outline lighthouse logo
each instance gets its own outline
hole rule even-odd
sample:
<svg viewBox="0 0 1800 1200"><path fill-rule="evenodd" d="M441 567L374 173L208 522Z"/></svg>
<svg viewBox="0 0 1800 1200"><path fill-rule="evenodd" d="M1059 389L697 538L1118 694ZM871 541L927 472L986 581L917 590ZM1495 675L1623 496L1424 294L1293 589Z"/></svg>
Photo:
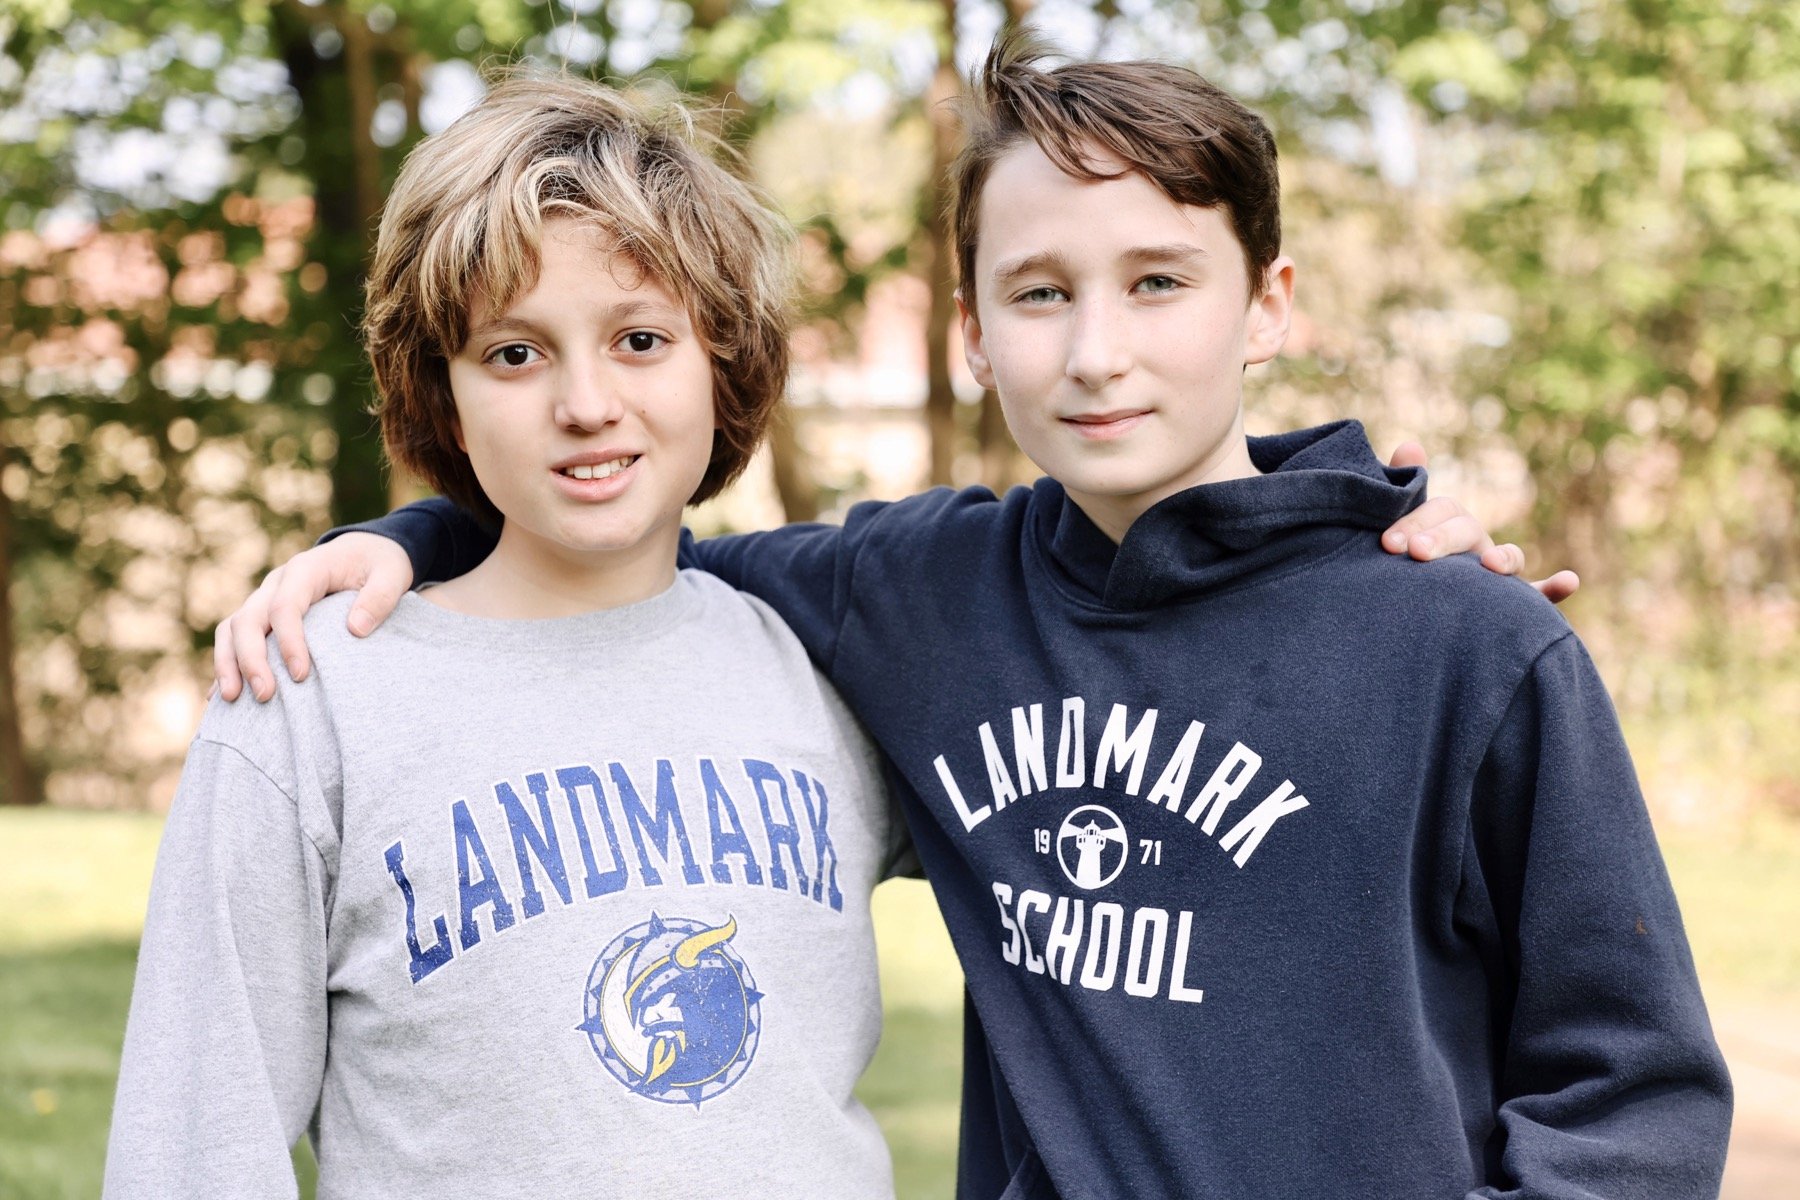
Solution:
<svg viewBox="0 0 1800 1200"><path fill-rule="evenodd" d="M731 945L739 930L732 916L720 923L652 914L650 920L622 932L598 956L587 981L585 1019L579 1026L607 1071L630 1091L657 1102L698 1105L731 1087L748 1069L760 1040L760 999L747 965Z"/></svg>
<svg viewBox="0 0 1800 1200"><path fill-rule="evenodd" d="M1086 891L1109 885L1122 871L1126 861L1129 843L1122 820L1108 808L1096 804L1077 807L1066 817L1059 830L1057 841L1058 860L1064 873L1071 883Z"/></svg>

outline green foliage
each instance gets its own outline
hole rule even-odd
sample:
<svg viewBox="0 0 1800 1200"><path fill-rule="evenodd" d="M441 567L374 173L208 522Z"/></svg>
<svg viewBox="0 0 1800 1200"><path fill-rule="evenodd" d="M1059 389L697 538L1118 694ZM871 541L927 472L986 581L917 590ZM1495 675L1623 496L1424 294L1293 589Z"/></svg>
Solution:
<svg viewBox="0 0 1800 1200"><path fill-rule="evenodd" d="M98 1196L109 1115L141 925L162 821L138 814L0 810L0 844L10 848L16 869L0 875L0 907L10 918L0 929L0 1196L48 1200ZM918 881L895 881L877 890L872 905L888 1012L882 1045L858 1089L893 1148L899 1196L911 1200L948 1196L954 1171L960 1068L962 982L929 889ZM295 1154L304 1196L310 1196L314 1165L304 1143Z"/></svg>
<svg viewBox="0 0 1800 1200"><path fill-rule="evenodd" d="M1524 444L1548 506L1573 476L1590 475L1615 446L1672 445L1689 475L1716 452L1793 471L1800 463L1800 379L1791 334L1800 324L1800 293L1792 287L1800 246L1800 11L1778 0L1739 3L1519 4L1481 18L1482 29L1434 35L1407 49L1405 80L1425 104L1442 107L1447 95L1468 111L1444 118L1446 130L1480 147L1465 184L1462 234L1514 296L1514 340L1486 370L1512 416L1508 430ZM1461 54L1471 41L1512 51ZM1531 31L1528 38L1502 38L1508 29Z"/></svg>
<svg viewBox="0 0 1800 1200"><path fill-rule="evenodd" d="M30 732L64 782L77 764L122 771L125 714L169 668L171 641L195 647L252 576L333 519L368 515L389 503L354 326L374 208L421 128L420 101L438 64L540 61L609 77L658 76L714 107L752 172L802 229L806 321L839 350L851 344L878 281L931 270L929 218L941 198L927 99L940 63L976 61L992 27L1037 8L1024 0L679 0L634 5L553 0L167 0L12 0L0 6L0 361L0 492L11 505L12 570ZM1800 163L1800 10L1779 0L1366 0L1100 0L1056 5L1058 36L1072 53L1149 54L1190 62L1270 115L1284 149L1292 244L1329 229L1303 261L1302 304L1331 322L1277 377L1307 403L1274 408L1302 419L1347 410L1474 455L1516 451L1536 500L1520 536L1552 563L1584 570L1601 641L1654 646L1654 655L1620 654L1628 704L1677 720L1661 697L1696 694L1673 664L1730 659L1725 643L1754 628L1794 652L1776 617L1800 565L1793 483L1800 461ZM1423 424L1388 393L1407 363L1455 393L1452 414ZM161 292L97 297L78 282L106 254L167 282ZM1381 159L1397 128L1418 157L1416 182ZM1358 264L1329 239L1348 228L1378 259ZM1433 324L1456 332L1448 349L1417 334Z"/></svg>
<svg viewBox="0 0 1800 1200"><path fill-rule="evenodd" d="M10 512L8 553L22 663L25 728L51 771L81 767L98 799L115 800L133 772L128 695L139 703L154 690L172 647L197 646L223 612L206 585L232 559L256 571L280 534L322 516L323 504L304 480L334 449L298 400L312 348L307 332L281 333L307 274L303 242L309 202L278 162L274 141L291 118L278 74L269 72L256 4L218 10L161 6L147 19L125 20L135 6L95 4L60 28L3 18L5 55L0 61L0 170L9 182L0 256L0 483ZM120 170L135 158L147 169Z"/></svg>

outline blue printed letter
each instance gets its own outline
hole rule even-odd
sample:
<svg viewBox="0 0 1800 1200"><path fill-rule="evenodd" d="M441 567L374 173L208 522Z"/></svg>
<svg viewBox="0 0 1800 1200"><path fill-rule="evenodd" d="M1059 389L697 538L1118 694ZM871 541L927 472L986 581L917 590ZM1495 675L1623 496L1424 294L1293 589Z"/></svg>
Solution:
<svg viewBox="0 0 1800 1200"><path fill-rule="evenodd" d="M475 919L476 911L483 905L493 905L492 924L496 933L506 930L515 923L514 912L503 891L483 842L465 802L457 799L452 806L459 885L461 947L466 951L479 943L481 934ZM472 879L470 868L471 854L481 870L480 879Z"/></svg>
<svg viewBox="0 0 1800 1200"><path fill-rule="evenodd" d="M742 855L744 876L747 883L760 885L763 879L762 870L755 857L734 803L722 784L715 766L710 759L702 758L700 762L701 775L706 794L711 838L712 874L716 882L728 884L733 882L729 864L724 861L728 854Z"/></svg>
<svg viewBox="0 0 1800 1200"><path fill-rule="evenodd" d="M662 876L651 863L646 846L646 831L665 866L669 863L671 833L680 849L683 879L689 886L703 883L702 873L693 856L674 784L673 769L668 759L658 759L656 765L656 806L654 814L648 812L638 792L622 764L616 762L609 764L609 770L635 845L644 883L649 886L660 886Z"/></svg>
<svg viewBox="0 0 1800 1200"><path fill-rule="evenodd" d="M793 863L799 892L807 894L809 887L800 852L800 838L785 779L777 768L765 761L745 758L744 767L758 797L771 859L770 867L771 887L788 888L787 873L781 861L784 846ZM786 817L785 823L776 820L769 793L771 783L777 790L781 807Z"/></svg>
<svg viewBox="0 0 1800 1200"><path fill-rule="evenodd" d="M541 914L545 908L543 897L537 885L529 858L536 857L565 906L571 903L571 895L557 829L550 811L547 778L543 773L531 773L526 780L529 790L537 802L539 822L534 823L510 784L503 781L495 785L495 793L508 823L522 887L521 903L526 919Z"/></svg>
<svg viewBox="0 0 1800 1200"><path fill-rule="evenodd" d="M586 894L590 899L621 890L627 882L627 867L623 859L615 826L605 800L600 778L592 766L583 765L556 770L556 779L564 790L584 862ZM603 873L598 869L586 822L581 813L579 790L583 787L592 788L594 805L610 850L612 866Z"/></svg>
<svg viewBox="0 0 1800 1200"><path fill-rule="evenodd" d="M439 967L452 960L454 951L448 935L446 918L440 914L433 918L435 944L428 950L422 950L416 930L416 907L414 890L403 869L403 848L399 841L385 851L386 866L402 893L405 905L406 942L409 954L409 972L412 983L416 984Z"/></svg>
<svg viewBox="0 0 1800 1200"><path fill-rule="evenodd" d="M828 887L827 896L830 907L836 911L842 911L843 897L836 878L838 856L828 833L829 800L825 787L820 781L810 779L803 773L794 771L795 778L812 827L815 853L815 875L812 886L811 899L820 901L822 887ZM814 791L818 795L815 808Z"/></svg>

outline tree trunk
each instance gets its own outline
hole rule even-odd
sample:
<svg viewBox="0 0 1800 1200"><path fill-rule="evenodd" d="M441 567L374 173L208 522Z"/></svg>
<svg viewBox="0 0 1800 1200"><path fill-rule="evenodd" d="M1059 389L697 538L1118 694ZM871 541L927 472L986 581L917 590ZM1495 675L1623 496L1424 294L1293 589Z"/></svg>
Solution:
<svg viewBox="0 0 1800 1200"><path fill-rule="evenodd" d="M11 499L0 489L0 805L20 806L42 804L44 797L37 771L29 758L23 737L15 667L14 621L10 595L13 559Z"/></svg>
<svg viewBox="0 0 1800 1200"><path fill-rule="evenodd" d="M954 253L947 213L948 169L957 151L959 130L950 104L960 92L961 82L955 67L954 41L957 24L957 0L943 0L946 39L944 50L925 95L926 115L932 134L931 172L921 194L920 232L914 253L930 290L926 332L927 386L925 413L930 449L929 481L933 486L952 484L958 440L955 393L952 387L949 360L950 329L956 317Z"/></svg>
<svg viewBox="0 0 1800 1200"><path fill-rule="evenodd" d="M818 483L798 439L799 411L784 401L769 425L768 439L774 483L785 522L816 520L820 509ZM741 150L746 136L741 119L746 110L735 79L722 78L714 81L710 89L712 99L727 119L721 135ZM731 0L695 0L692 6L691 28L702 34L710 33L732 12Z"/></svg>
<svg viewBox="0 0 1800 1200"><path fill-rule="evenodd" d="M308 257L326 267L326 285L316 296L305 297L307 315L324 327L324 341L315 360L315 369L329 375L335 386L328 416L339 446L331 468L333 521L340 524L372 518L388 510L384 459L370 401L355 320L363 308L362 285L380 199L382 157L369 132L378 87L371 36L363 17L355 12L286 4L273 9L281 54L302 104L299 130L305 142L304 172L320 184L315 196L315 224L308 244ZM333 58L321 59L313 49L313 26L329 22L343 38L343 49Z"/></svg>
<svg viewBox="0 0 1800 1200"><path fill-rule="evenodd" d="M770 424L768 437L771 453L774 481L785 519L789 522L816 520L819 514L819 492L815 479L806 467L805 453L799 444L796 426L797 409L784 405Z"/></svg>

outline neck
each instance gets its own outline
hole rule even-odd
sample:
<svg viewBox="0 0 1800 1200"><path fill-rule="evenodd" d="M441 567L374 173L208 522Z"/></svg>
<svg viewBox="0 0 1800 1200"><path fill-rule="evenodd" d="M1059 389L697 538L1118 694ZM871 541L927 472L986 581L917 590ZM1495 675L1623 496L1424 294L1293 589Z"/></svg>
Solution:
<svg viewBox="0 0 1800 1200"><path fill-rule="evenodd" d="M673 527L666 537L647 538L630 548L604 553L577 551L538 539L507 521L494 551L471 572L422 593L423 597L446 608L472 616L522 620L564 617L632 604L652 598L670 587L675 577L679 527Z"/></svg>
<svg viewBox="0 0 1800 1200"><path fill-rule="evenodd" d="M1233 425L1230 436L1222 440L1211 455L1194 469L1162 486L1142 492L1123 494L1100 494L1081 492L1065 487L1066 494L1114 544L1122 542L1130 527L1148 510L1169 497L1196 486L1255 476L1261 473L1251 461L1240 418Z"/></svg>

